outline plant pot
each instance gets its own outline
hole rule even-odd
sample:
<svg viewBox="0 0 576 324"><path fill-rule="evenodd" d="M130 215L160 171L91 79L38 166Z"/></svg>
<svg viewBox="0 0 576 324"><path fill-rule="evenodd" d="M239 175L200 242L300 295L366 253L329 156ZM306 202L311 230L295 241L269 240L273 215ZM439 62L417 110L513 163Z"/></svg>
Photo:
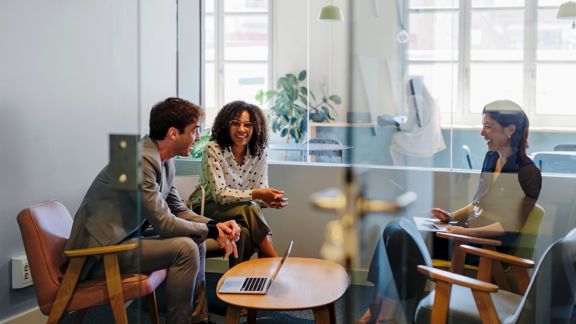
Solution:
<svg viewBox="0 0 576 324"><path fill-rule="evenodd" d="M322 123L323 122L327 122L328 120L327 116L325 114L317 112L315 112L309 114L309 117L312 122Z"/></svg>

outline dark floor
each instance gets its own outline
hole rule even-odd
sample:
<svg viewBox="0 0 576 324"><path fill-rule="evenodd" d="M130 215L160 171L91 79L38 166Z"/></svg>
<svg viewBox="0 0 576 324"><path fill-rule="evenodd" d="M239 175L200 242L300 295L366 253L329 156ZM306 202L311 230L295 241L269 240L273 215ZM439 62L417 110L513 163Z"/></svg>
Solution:
<svg viewBox="0 0 576 324"><path fill-rule="evenodd" d="M344 296L337 301L336 308L337 323L350 324L360 317L369 304L372 296L372 287L351 285ZM257 319L258 323L279 324L286 323L314 323L313 311L309 310L304 311L278 312L261 311L257 313ZM225 323L226 304L220 301L216 296L216 286L221 274L211 273L207 273L207 278L208 298L210 314L210 321L214 323ZM113 323L113 318L109 305L88 310L84 319L83 323ZM133 302L127 309L128 318L130 323L150 323L150 318L146 310L140 311L139 302ZM159 307L161 319L161 323L165 323L164 308L164 285L157 290ZM61 323L73 323L75 317L71 314L62 320ZM247 318L242 318L240 323L245 323ZM352 312L346 311L351 309L354 310Z"/></svg>

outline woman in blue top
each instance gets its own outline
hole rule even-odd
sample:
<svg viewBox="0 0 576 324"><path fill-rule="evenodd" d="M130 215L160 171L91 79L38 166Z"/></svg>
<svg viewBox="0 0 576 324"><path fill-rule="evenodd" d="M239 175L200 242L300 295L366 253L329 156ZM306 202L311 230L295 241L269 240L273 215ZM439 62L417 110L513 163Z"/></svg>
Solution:
<svg viewBox="0 0 576 324"><path fill-rule="evenodd" d="M534 207L541 189L542 179L540 171L527 156L529 121L522 108L511 100L494 101L483 108L483 126L480 134L486 141L489 150L486 154L477 190L470 204L458 210L451 212L438 208L432 208L432 214L442 222L460 221L459 226L447 226L446 231L456 234L494 238L502 241L502 250L507 250L514 245L520 231L524 225L528 215ZM376 285L373 303L357 323L394 323L400 298L390 270L386 271L403 265L390 263L384 247L389 243L383 238L377 246L370 268L368 279ZM405 250L397 253L407 253L406 257L412 257ZM415 301L408 301L408 305L412 305ZM439 249L435 246L435 255ZM420 275L415 271L411 271L416 275ZM406 304L406 300L401 301Z"/></svg>
<svg viewBox="0 0 576 324"><path fill-rule="evenodd" d="M510 100L494 101L483 108L483 127L480 135L485 138L489 150L486 154L484 161L477 191L471 203L464 207L453 212L449 212L439 208L432 209L432 214L442 222L461 221L463 226L447 226L446 230L451 233L473 236L496 238L502 241L502 250L506 251L513 246L529 214L534 207L540 193L542 181L541 173L526 153L529 124L528 118L519 106Z"/></svg>

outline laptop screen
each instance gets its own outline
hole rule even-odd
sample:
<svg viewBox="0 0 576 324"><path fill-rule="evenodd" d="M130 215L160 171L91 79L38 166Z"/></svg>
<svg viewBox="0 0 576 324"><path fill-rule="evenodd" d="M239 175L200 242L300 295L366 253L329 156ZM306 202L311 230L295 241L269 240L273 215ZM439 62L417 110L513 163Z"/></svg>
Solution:
<svg viewBox="0 0 576 324"><path fill-rule="evenodd" d="M289 245L280 262L276 268L271 278L271 281L275 280L276 277L282 266L285 262L287 258L291 251L293 245L293 241L291 241Z"/></svg>

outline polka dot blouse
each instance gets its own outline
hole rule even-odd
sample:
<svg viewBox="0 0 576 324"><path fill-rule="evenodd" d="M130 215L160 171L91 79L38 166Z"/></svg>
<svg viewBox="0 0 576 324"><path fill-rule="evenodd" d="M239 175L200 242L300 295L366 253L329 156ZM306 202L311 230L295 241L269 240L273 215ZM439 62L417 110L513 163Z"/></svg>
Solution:
<svg viewBox="0 0 576 324"><path fill-rule="evenodd" d="M244 165L239 165L236 161L230 148L221 149L216 142L210 141L206 147L204 153L202 160L202 168L199 186L203 186L206 191L206 202L214 201L221 204L252 201L252 189L257 188L268 188L267 161L267 155L266 150L261 157L253 156L248 152L244 159ZM199 203L201 198L195 196L191 197L193 205Z"/></svg>

